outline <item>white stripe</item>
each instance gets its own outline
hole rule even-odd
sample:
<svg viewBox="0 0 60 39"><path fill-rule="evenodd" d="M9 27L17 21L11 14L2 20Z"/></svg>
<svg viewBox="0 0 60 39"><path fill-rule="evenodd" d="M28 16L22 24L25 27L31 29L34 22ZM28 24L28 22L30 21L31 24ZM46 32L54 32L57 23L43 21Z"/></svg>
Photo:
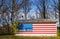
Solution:
<svg viewBox="0 0 60 39"><path fill-rule="evenodd" d="M34 27L39 27L37 28L44 27L42 28L46 27L44 28L49 27L57 27L55 26L31 26Z"/></svg>
<svg viewBox="0 0 60 39"><path fill-rule="evenodd" d="M55 28L32 28L35 29L57 29Z"/></svg>
<svg viewBox="0 0 60 39"><path fill-rule="evenodd" d="M16 36L57 36L57 34L16 34Z"/></svg>

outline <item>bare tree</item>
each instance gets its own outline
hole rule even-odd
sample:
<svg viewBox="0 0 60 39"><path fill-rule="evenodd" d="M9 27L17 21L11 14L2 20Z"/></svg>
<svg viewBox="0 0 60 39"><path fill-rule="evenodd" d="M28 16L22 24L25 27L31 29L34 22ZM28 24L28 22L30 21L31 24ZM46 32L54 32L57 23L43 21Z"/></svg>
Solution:
<svg viewBox="0 0 60 39"><path fill-rule="evenodd" d="M59 4L58 3L59 11L59 28L60 26L60 0L58 0Z"/></svg>
<svg viewBox="0 0 60 39"><path fill-rule="evenodd" d="M28 0L23 0L22 2L18 4L16 1L16 0L12 0L12 13L11 14L13 15L11 17L12 17L12 22L14 19L13 19L17 13L19 9L21 9L23 7L24 10L24 13L25 13L25 18L28 12L27 11L29 11L29 8L26 7L28 6L27 4L28 4ZM28 10L27 10L28 9ZM15 15L14 14L15 14Z"/></svg>
<svg viewBox="0 0 60 39"><path fill-rule="evenodd" d="M43 0L43 18L45 19L46 18L45 13L46 9L45 4L45 0Z"/></svg>
<svg viewBox="0 0 60 39"><path fill-rule="evenodd" d="M31 9L30 5L29 0L23 0L23 3L22 8L24 9L25 17L25 21L27 18L27 14L30 10Z"/></svg>
<svg viewBox="0 0 60 39"><path fill-rule="evenodd" d="M37 6L37 10L39 10L39 15L41 14L42 16L41 12L42 14L42 8L41 10L42 7L41 0L34 0L38 3L34 3L33 1L33 5ZM36 12L37 12L37 11L36 10ZM39 16L39 17L40 17L41 16Z"/></svg>
<svg viewBox="0 0 60 39"><path fill-rule="evenodd" d="M47 0L37 0L37 3L32 3L35 5L36 5L39 11L42 16L42 18L46 19L44 18L46 18L45 13L46 15L45 10L46 12L45 1ZM41 8L42 8L42 9L41 10Z"/></svg>
<svg viewBox="0 0 60 39"><path fill-rule="evenodd" d="M57 16L58 12L58 3L54 0L53 1L54 5L51 6L54 7L55 16L55 20L56 19L58 15Z"/></svg>

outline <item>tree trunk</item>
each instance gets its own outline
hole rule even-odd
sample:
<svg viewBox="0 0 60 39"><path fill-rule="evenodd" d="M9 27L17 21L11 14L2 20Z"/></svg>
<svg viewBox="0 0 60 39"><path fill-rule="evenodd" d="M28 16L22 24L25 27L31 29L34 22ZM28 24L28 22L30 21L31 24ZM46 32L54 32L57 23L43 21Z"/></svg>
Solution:
<svg viewBox="0 0 60 39"><path fill-rule="evenodd" d="M60 0L57 2L59 2L59 6L58 4L59 10L59 28L60 26Z"/></svg>
<svg viewBox="0 0 60 39"><path fill-rule="evenodd" d="M43 18L45 19L46 18L45 15L45 7L46 9L45 4L45 0L43 0Z"/></svg>
<svg viewBox="0 0 60 39"><path fill-rule="evenodd" d="M14 11L15 7L15 0L12 0L12 7L11 18L12 23L14 20L14 13L15 9Z"/></svg>

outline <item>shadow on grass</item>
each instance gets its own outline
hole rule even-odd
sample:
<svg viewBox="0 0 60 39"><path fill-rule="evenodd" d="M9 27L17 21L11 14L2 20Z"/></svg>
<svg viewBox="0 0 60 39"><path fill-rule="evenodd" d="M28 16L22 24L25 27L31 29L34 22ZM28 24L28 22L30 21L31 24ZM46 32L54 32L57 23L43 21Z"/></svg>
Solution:
<svg viewBox="0 0 60 39"><path fill-rule="evenodd" d="M2 35L4 36L0 36L0 39L17 39L15 37L17 36L11 35Z"/></svg>

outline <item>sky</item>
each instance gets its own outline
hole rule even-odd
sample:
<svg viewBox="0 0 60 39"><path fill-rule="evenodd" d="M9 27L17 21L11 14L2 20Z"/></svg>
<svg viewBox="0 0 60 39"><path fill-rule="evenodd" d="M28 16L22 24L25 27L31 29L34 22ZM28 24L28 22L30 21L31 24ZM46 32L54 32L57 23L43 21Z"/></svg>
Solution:
<svg viewBox="0 0 60 39"><path fill-rule="evenodd" d="M49 8L51 8L53 10L53 7L51 5L54 5L53 0L46 0L47 3L46 3L47 5L46 6L48 5ZM31 12L32 10L34 11L36 9L36 6L35 5L32 5L32 9L31 9ZM36 0L30 0L30 2L34 2L34 3L40 2ZM5 3L7 5L8 4L9 0L4 0ZM21 3L22 2L22 0L16 0L17 3ZM56 3L58 3L58 0L55 0ZM2 3L0 2L0 3ZM1 1L1 0L0 0ZM10 1L11 2L11 1ZM12 3L11 3L12 4Z"/></svg>

